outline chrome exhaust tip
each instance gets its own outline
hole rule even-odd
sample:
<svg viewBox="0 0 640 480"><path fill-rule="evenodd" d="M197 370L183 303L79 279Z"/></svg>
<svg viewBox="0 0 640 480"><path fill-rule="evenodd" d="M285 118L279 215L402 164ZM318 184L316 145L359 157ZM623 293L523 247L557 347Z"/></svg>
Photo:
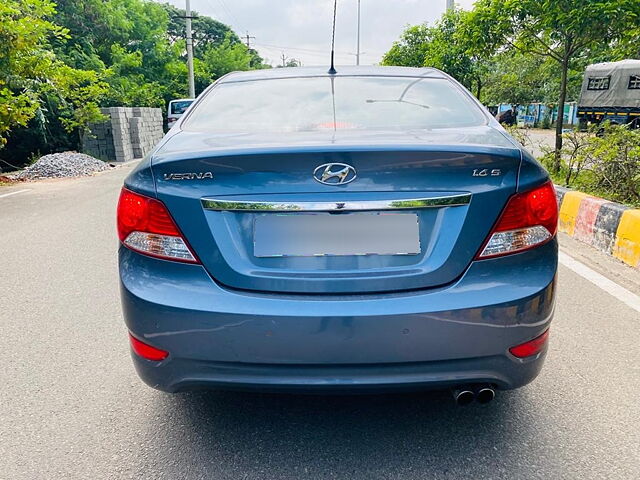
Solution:
<svg viewBox="0 0 640 480"><path fill-rule="evenodd" d="M462 388L460 389L456 389L452 391L453 396L454 400L458 406L463 406L468 405L473 402L475 396L474 392L470 389L466 388Z"/></svg>
<svg viewBox="0 0 640 480"><path fill-rule="evenodd" d="M492 401L495 397L495 391L492 386L487 385L479 388L476 392L475 397L478 402L482 404L486 404Z"/></svg>

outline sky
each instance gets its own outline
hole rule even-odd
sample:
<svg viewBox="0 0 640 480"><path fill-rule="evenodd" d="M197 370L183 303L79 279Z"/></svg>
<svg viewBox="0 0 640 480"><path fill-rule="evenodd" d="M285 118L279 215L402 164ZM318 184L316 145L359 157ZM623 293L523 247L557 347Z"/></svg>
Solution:
<svg viewBox="0 0 640 480"><path fill-rule="evenodd" d="M230 26L240 36L248 34L256 39L250 39L251 44L269 64L275 65L282 62L282 55L300 60L304 66L323 65L328 63L330 47L333 0L191 0L191 9L209 16ZM382 56L399 37L406 26L427 22L432 24L446 9L446 0L361 0L361 64L368 65L378 63ZM336 65L355 65L357 29L357 0L338 0L336 31ZM456 5L469 9L475 0L456 0ZM185 0L168 0L180 8L185 8Z"/></svg>

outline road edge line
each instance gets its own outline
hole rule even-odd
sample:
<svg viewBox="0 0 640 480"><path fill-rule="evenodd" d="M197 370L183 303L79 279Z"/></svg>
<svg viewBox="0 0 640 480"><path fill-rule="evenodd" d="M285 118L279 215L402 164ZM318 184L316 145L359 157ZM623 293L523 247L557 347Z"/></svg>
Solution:
<svg viewBox="0 0 640 480"><path fill-rule="evenodd" d="M561 264L592 283L612 296L636 311L640 313L640 296L639 296L599 273L564 252L559 252L559 262Z"/></svg>
<svg viewBox="0 0 640 480"><path fill-rule="evenodd" d="M12 192L11 192L4 194L0 194L0 198L3 198L22 193L30 191L30 189L22 189L24 190L20 190Z"/></svg>

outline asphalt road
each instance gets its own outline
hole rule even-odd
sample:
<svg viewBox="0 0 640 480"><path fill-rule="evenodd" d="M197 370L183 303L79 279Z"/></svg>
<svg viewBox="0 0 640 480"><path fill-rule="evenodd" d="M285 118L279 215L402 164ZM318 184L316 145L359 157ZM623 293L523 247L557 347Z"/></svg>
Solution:
<svg viewBox="0 0 640 480"><path fill-rule="evenodd" d="M587 478L640 479L640 313L568 268L561 265L558 302L547 363L541 375L533 384L514 392L500 392L492 404L456 408L448 393L348 397L290 396L233 393L163 394L140 383L132 367L118 299L114 213L119 187L130 166L89 178L0 188L0 479L115 478L224 478L233 479L352 478L375 479L449 478L570 479ZM639 293L640 273L562 238L563 249Z"/></svg>

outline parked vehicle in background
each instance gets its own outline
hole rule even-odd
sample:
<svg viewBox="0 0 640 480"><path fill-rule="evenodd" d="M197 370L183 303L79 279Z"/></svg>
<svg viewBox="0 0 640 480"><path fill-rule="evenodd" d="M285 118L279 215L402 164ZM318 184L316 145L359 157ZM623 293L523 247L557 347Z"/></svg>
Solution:
<svg viewBox="0 0 640 480"><path fill-rule="evenodd" d="M184 114L194 101L194 99L178 99L170 101L168 107L167 120L167 124L169 129L173 127L180 117Z"/></svg>
<svg viewBox="0 0 640 480"><path fill-rule="evenodd" d="M600 63L587 66L584 76L578 108L578 116L582 125L597 124L607 120L616 124L630 124L636 128L640 127L640 60L627 59L621 61Z"/></svg>
<svg viewBox="0 0 640 480"><path fill-rule="evenodd" d="M148 385L170 392L206 387L287 391L373 391L451 388L458 403L489 402L497 389L516 389L534 380L542 366L554 307L557 264L557 201L546 171L512 138L463 86L439 70L386 67L341 67L335 75L322 68L286 68L229 74L208 89L153 152L125 181L118 208L119 255L122 303L137 372Z"/></svg>
<svg viewBox="0 0 640 480"><path fill-rule="evenodd" d="M503 125L512 126L517 124L518 117L517 106L515 105L508 110L499 113L496 117L499 123Z"/></svg>

